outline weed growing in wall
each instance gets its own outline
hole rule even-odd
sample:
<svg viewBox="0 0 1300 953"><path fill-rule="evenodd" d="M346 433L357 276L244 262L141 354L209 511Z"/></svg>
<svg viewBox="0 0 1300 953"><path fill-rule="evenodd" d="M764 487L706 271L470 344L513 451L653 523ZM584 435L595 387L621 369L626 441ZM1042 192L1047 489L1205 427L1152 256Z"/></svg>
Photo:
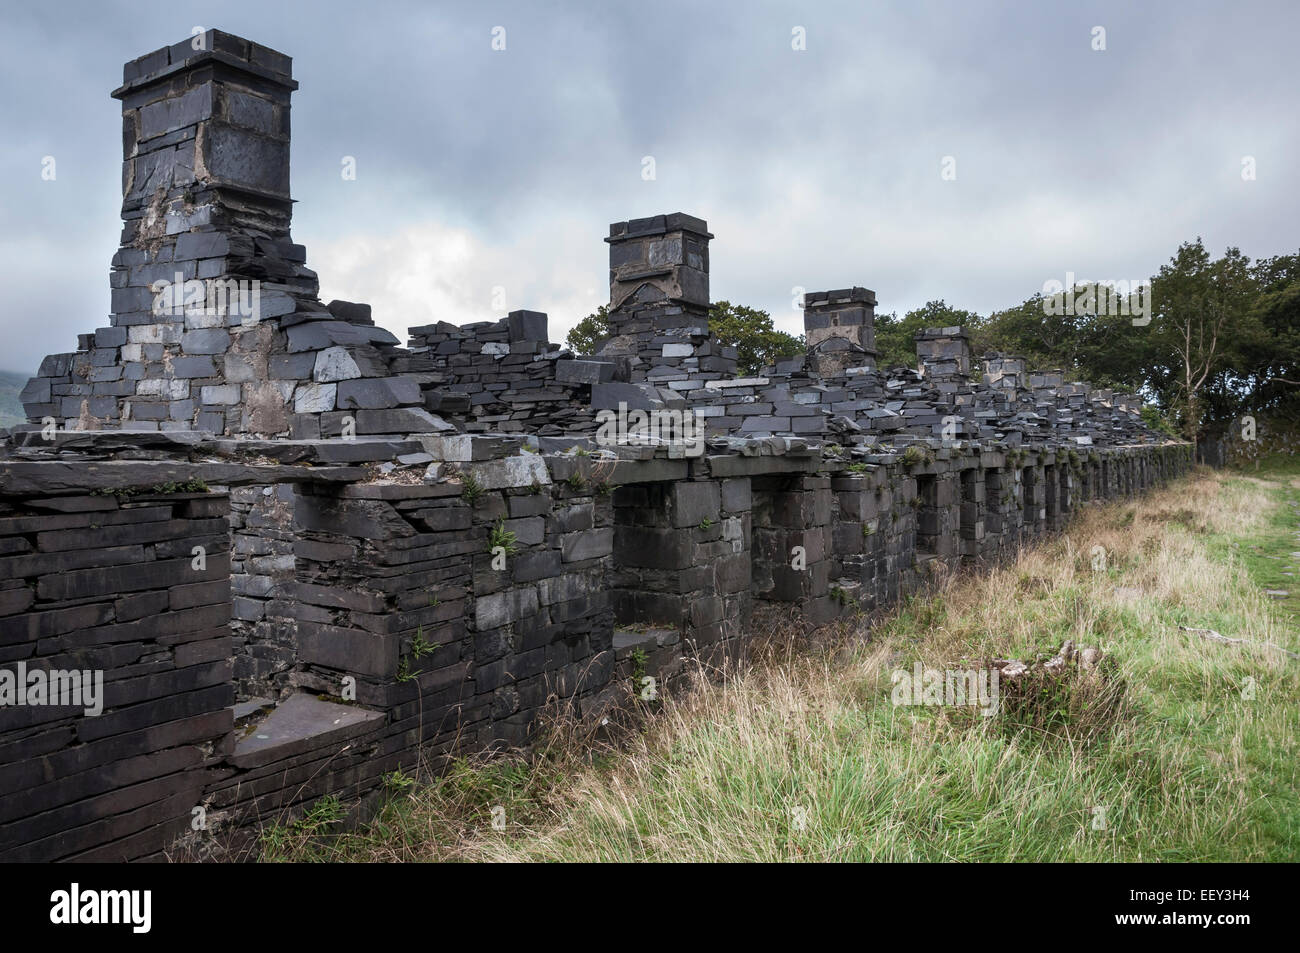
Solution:
<svg viewBox="0 0 1300 953"><path fill-rule="evenodd" d="M462 498L469 504L474 505L482 496L485 491L474 475L466 472L461 474L462 492Z"/></svg>
<svg viewBox="0 0 1300 953"><path fill-rule="evenodd" d="M500 549L508 555L513 555L518 552L517 539L516 533L506 530L503 517L492 528L489 535L489 551L495 554Z"/></svg>
<svg viewBox="0 0 1300 953"><path fill-rule="evenodd" d="M904 451L902 455L902 461L904 466L909 468L930 463L933 459L930 453L919 445L914 444L908 446Z"/></svg>

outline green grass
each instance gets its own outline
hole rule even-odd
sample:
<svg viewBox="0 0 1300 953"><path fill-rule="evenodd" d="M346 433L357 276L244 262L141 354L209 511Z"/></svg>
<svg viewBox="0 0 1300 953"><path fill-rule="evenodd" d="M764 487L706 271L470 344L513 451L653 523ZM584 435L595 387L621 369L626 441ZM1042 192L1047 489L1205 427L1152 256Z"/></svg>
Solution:
<svg viewBox="0 0 1300 953"><path fill-rule="evenodd" d="M700 679L692 692L678 691L635 721L616 747L594 748L572 723L559 719L531 758L468 759L393 794L375 822L350 834L276 829L270 841L276 858L342 860L782 861L787 860L1048 861L1288 861L1299 857L1300 664L1259 643L1300 647L1290 609L1263 597L1270 553L1300 529L1296 486L1285 473L1217 474L1202 472L1143 499L1090 509L1066 531L980 579L956 579L934 597L909 599L865 641L861 631L817 649L792 639L772 642L752 666L717 683ZM968 709L891 705L891 672L917 661L937 667L976 666L991 657L1034 659L1054 654L1065 638L1105 651L1102 669L1051 684L987 719ZM1225 646L1182 631L1180 625L1209 628L1250 644ZM1093 571L1088 552L1096 544L1108 551L1105 571Z"/></svg>
<svg viewBox="0 0 1300 953"><path fill-rule="evenodd" d="M1235 550L1253 583L1260 588L1288 592L1287 598L1274 600L1277 607L1293 621L1300 625L1300 554L1300 520L1300 461L1295 458L1268 460L1263 470L1242 470L1244 476L1233 485L1242 486L1257 485L1251 482L1262 476L1275 485L1263 488L1276 504L1263 527L1248 540L1237 540L1227 535L1217 536L1212 543L1220 555L1230 548Z"/></svg>

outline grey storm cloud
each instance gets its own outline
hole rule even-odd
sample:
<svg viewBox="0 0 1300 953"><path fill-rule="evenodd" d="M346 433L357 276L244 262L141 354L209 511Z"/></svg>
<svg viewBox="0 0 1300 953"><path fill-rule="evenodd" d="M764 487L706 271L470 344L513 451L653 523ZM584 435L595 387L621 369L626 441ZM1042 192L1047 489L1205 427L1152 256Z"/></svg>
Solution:
<svg viewBox="0 0 1300 953"><path fill-rule="evenodd" d="M713 232L713 296L768 309L781 327L797 332L796 289L863 285L876 290L882 310L906 311L936 297L980 313L1016 304L1068 271L1093 279L1149 277L1183 242L1201 235L1215 252L1234 244L1253 257L1295 251L1297 200L1296 56L1300 9L1293 3L698 3L266 3L146 2L6 5L1 33L0 270L4 368L33 371L43 354L75 349L76 336L108 323L108 262L118 243L121 145L118 105L108 97L126 60L215 26L292 55L300 87L293 104L294 235L321 276L323 296L372 302L377 321L400 335L411 324L496 318L501 305L549 311L553 341L606 298L605 228L614 221L676 210L704 217ZM355 181L339 174L345 156L356 160ZM1250 156L1258 178L1242 180L1242 161ZM40 176L47 155L56 162L53 182ZM1105 29L1105 51L1093 50L1094 28ZM491 48L495 27L504 28L505 50ZM952 157L955 179L940 177L945 156Z"/></svg>

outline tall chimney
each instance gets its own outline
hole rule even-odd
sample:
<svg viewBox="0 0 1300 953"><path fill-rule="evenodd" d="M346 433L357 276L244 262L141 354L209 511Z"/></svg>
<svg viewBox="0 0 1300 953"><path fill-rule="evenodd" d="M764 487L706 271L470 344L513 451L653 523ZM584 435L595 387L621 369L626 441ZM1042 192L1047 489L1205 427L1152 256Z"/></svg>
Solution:
<svg viewBox="0 0 1300 953"><path fill-rule="evenodd" d="M111 94L122 103L124 160L123 175L123 212L129 239L155 239L201 226L218 225L230 220L257 224L275 234L287 236L291 209L289 185L290 93L299 86L291 77L291 58L258 44L214 29L125 64L123 85Z"/></svg>
<svg viewBox="0 0 1300 953"><path fill-rule="evenodd" d="M915 344L921 373L943 392L949 392L970 379L972 367L971 350L968 332L961 326L925 329L915 334Z"/></svg>
<svg viewBox="0 0 1300 953"><path fill-rule="evenodd" d="M305 250L290 240L291 201L289 181L290 95L299 85L291 78L291 58L266 47L215 29L125 63L122 86L111 94L121 102L123 122L123 239L112 263L110 326L82 336L79 352L48 356L23 395L32 421L52 418L68 429L108 428L276 432L289 429L285 408L294 387L268 383L267 355L276 323L266 320L298 311L321 311L316 274L305 267Z"/></svg>
<svg viewBox="0 0 1300 953"><path fill-rule="evenodd" d="M850 367L874 367L877 354L874 341L874 309L878 301L873 291L860 287L804 294L805 340L810 366L822 378L841 376Z"/></svg>
<svg viewBox="0 0 1300 953"><path fill-rule="evenodd" d="M66 429L202 430L220 434L317 438L339 434L346 423L358 434L432 432L446 425L424 411L419 381L394 377L390 360L398 339L373 323L368 306L339 301L321 304L316 274L306 267L305 249L290 240L290 95L296 88L289 57L239 37L213 30L126 63L123 85L112 94L123 104L123 236L113 261L111 326L81 336L78 352L48 356L21 395L31 422ZM536 320L512 314L511 328L526 334Z"/></svg>
<svg viewBox="0 0 1300 953"><path fill-rule="evenodd" d="M664 372L697 370L698 350L708 338L709 282L709 241L713 236L708 232L706 222L682 212L611 224L608 241L610 248L610 302L607 315L611 336L604 341L599 352L603 356L631 356L633 380L644 380L650 368L665 368Z"/></svg>

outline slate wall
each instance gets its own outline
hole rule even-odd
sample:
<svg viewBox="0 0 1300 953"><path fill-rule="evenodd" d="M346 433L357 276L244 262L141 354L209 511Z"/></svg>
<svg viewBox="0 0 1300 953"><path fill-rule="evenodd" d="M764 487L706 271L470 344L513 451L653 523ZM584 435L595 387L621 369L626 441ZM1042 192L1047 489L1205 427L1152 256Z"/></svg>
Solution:
<svg viewBox="0 0 1300 953"><path fill-rule="evenodd" d="M0 707L0 859L9 861L69 858L92 860L145 855L159 850L184 831L223 753L233 749L229 560L227 522L229 502L224 494L145 493L120 499L112 495L4 496L0 504L0 669L17 674L20 664L41 672L84 670L103 674L102 714L87 715L84 708L33 704Z"/></svg>
<svg viewBox="0 0 1300 953"><path fill-rule="evenodd" d="M264 826L283 821L328 792L354 802L379 789L384 775L492 744L525 744L540 713L557 701L590 718L629 692L628 652L644 647L651 675L670 678L692 657L714 663L746 655L755 606L784 605L811 626L850 611L882 609L920 586L938 566L979 565L1065 523L1084 501L1133 494L1188 470L1189 447L1173 445L1109 450L1071 460L1068 451L989 452L975 448L936 448L926 457L888 453L850 463L812 456L710 455L697 459L603 459L578 452L518 455L440 464L433 482L405 483L291 467L243 468L238 484L207 493L75 494L62 464L48 464L57 493L36 490L40 465L25 465L21 490L0 495L0 656L3 666L102 670L106 688L103 715L39 705L0 708L0 858L159 858L183 834L206 855L243 856ZM198 834L188 829L196 808L205 819Z"/></svg>

